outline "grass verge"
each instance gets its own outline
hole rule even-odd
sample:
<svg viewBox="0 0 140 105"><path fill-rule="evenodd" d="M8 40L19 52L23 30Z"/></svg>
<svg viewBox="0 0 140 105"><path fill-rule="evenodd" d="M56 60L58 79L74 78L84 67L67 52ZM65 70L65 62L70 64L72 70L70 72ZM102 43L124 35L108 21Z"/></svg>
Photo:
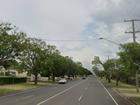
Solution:
<svg viewBox="0 0 140 105"><path fill-rule="evenodd" d="M48 85L49 84L51 83L41 82L39 82L38 85L34 85L34 83L32 82L28 82L26 83L15 84L5 85L0 85L0 95L2 95L15 92L27 90L39 87Z"/></svg>
<svg viewBox="0 0 140 105"><path fill-rule="evenodd" d="M114 85L117 83L113 80L112 79L111 83L107 83L105 79L101 79L102 82L107 85L111 87L121 95L127 97L137 104L138 105L140 105L140 93L137 93L136 91L136 87L132 85L127 84L120 82L119 81L119 86Z"/></svg>

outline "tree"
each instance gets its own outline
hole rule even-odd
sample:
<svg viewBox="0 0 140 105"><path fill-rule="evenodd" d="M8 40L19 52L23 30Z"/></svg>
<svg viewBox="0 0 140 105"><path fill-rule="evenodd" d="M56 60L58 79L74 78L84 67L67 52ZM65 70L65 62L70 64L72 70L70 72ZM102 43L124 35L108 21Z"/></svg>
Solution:
<svg viewBox="0 0 140 105"><path fill-rule="evenodd" d="M4 66L6 68L11 67L16 69L27 70L28 72L28 74L33 74L35 77L35 79L34 83L37 84L38 80L38 75L41 74L41 75L50 77L52 76L54 82L56 76L60 77L64 77L66 75L70 76L75 77L78 75L88 75L91 73L86 69L84 68L80 62L75 63L72 59L73 58L62 56L60 53L56 48L56 46L48 45L43 41L39 39L33 38L29 38L25 33L21 32L18 31L16 27L8 23L1 23L0 26L0 66Z"/></svg>
<svg viewBox="0 0 140 105"><path fill-rule="evenodd" d="M130 74L132 75L130 76L134 76L135 73L136 75L135 74L136 80L137 93L138 91L139 93L138 82L138 66L136 66L140 64L140 53L139 55L140 49L140 44L138 43L129 43L121 45L120 50L121 51L117 54L119 55L121 60L123 61L125 65L128 69Z"/></svg>
<svg viewBox="0 0 140 105"><path fill-rule="evenodd" d="M98 56L95 56L93 61L92 62L93 66L96 66L97 68L97 65L102 65L103 69L104 67L104 72L103 72L106 77L106 78L110 84L111 80L111 73L110 64L111 66L110 62L111 64L110 60L107 60L107 61L103 63ZM97 72L98 71L94 72L97 73ZM99 71L98 73L100 73ZM102 75L103 75L103 74L102 73Z"/></svg>
<svg viewBox="0 0 140 105"><path fill-rule="evenodd" d="M51 76L52 76L52 80L55 81L55 78L58 74L59 76L60 71L61 73L60 68L61 70L60 63L61 63L60 60L62 57L60 54L60 53L56 48L55 46L47 45L46 48L46 55L45 64L42 66L44 66L44 70L42 71L42 75L50 77Z"/></svg>
<svg viewBox="0 0 140 105"><path fill-rule="evenodd" d="M14 61L19 59L22 53L23 49L23 44L25 40L26 35L25 34L21 32L17 32L16 29L16 27L8 23L1 23L0 26L0 66L4 66L7 69Z"/></svg>
<svg viewBox="0 0 140 105"><path fill-rule="evenodd" d="M43 41L38 39L33 38L29 40L28 39L28 43L26 43L26 48L24 52L24 55L22 59L22 63L24 64L25 69L29 71L30 73L34 74L35 77L34 82L36 86L38 81L38 76L42 70L43 69L42 67L44 64L45 59L46 61L46 54L45 49L44 49L46 45L44 41L43 43Z"/></svg>

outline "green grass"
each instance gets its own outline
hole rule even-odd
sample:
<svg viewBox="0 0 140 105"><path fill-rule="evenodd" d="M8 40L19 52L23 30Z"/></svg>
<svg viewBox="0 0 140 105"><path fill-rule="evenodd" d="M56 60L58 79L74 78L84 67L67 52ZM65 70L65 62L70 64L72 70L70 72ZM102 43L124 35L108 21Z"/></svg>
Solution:
<svg viewBox="0 0 140 105"><path fill-rule="evenodd" d="M111 87L116 91L119 92L120 95L130 98L139 105L140 105L140 93L137 93L136 91L136 87L134 85L130 85L125 83L119 82L119 86L116 86L116 81L112 80L111 83L106 83L108 82L104 79L100 80L105 84Z"/></svg>
<svg viewBox="0 0 140 105"><path fill-rule="evenodd" d="M38 85L34 85L34 83L33 82L30 82L26 83L15 84L7 85L0 85L0 95L3 95L9 93L15 92L22 91L35 88L48 85L50 83L40 82L39 81Z"/></svg>
<svg viewBox="0 0 140 105"><path fill-rule="evenodd" d="M140 105L140 97L132 97L131 99L135 101L136 104Z"/></svg>

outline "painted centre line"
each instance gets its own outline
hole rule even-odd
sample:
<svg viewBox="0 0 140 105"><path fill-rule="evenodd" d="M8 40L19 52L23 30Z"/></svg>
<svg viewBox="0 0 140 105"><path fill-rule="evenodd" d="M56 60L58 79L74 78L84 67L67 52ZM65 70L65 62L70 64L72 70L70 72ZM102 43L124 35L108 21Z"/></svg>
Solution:
<svg viewBox="0 0 140 105"><path fill-rule="evenodd" d="M20 98L24 100L30 98L34 96L35 95L30 95L22 98Z"/></svg>
<svg viewBox="0 0 140 105"><path fill-rule="evenodd" d="M83 95L81 95L78 100L80 103L81 99L82 101Z"/></svg>
<svg viewBox="0 0 140 105"><path fill-rule="evenodd" d="M46 102L60 95L64 93L77 86L83 83L84 82L86 81L81 81L81 82L70 87L66 89L65 90L58 93L50 97L43 101L42 101L36 105L41 105Z"/></svg>

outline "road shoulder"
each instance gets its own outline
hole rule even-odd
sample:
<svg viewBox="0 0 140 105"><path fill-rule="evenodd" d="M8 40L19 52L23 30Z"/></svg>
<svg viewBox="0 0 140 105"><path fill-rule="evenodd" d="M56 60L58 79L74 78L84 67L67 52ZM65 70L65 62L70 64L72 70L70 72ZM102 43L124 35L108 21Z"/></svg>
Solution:
<svg viewBox="0 0 140 105"><path fill-rule="evenodd" d="M109 84L104 82L101 80L100 79L101 82L104 86L109 92L119 105L136 105L134 102L127 97L124 96L114 89L113 90Z"/></svg>

